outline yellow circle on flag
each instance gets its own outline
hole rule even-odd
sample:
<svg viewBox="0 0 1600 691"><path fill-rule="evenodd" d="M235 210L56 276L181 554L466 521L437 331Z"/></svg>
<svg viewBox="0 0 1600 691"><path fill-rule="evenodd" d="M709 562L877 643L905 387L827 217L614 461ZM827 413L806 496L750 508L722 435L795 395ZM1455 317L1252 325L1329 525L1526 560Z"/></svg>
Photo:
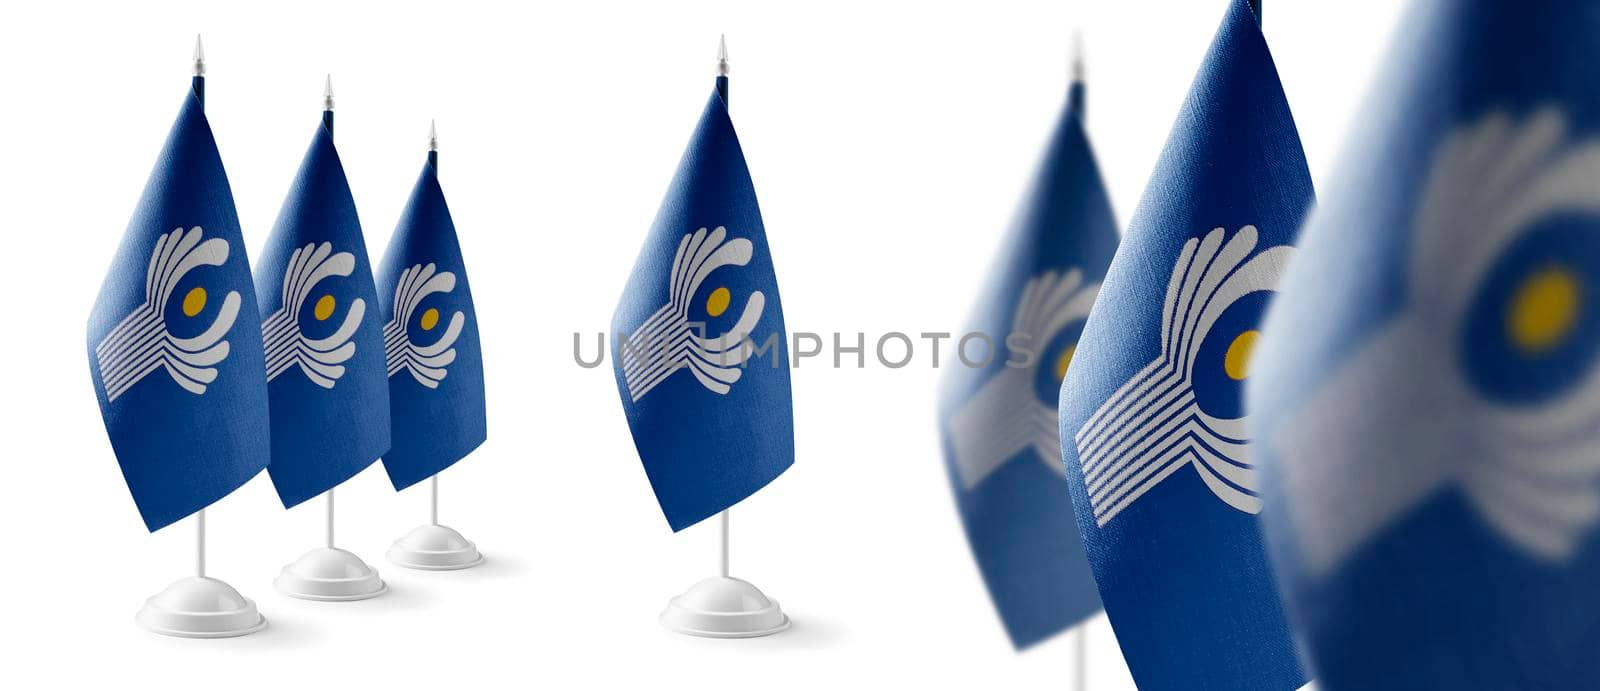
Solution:
<svg viewBox="0 0 1600 691"><path fill-rule="evenodd" d="M1250 361L1255 346L1260 335L1260 331L1252 329L1240 333L1229 346L1225 355L1224 366L1226 374L1231 378L1237 381L1242 381L1248 376Z"/></svg>
<svg viewBox="0 0 1600 691"><path fill-rule="evenodd" d="M435 308L429 308L423 314L420 319L420 325L423 330L428 331L433 329L437 324L439 320L439 311Z"/></svg>
<svg viewBox="0 0 1600 691"><path fill-rule="evenodd" d="M725 287L719 287L710 294L706 302L706 311L712 317L717 317L722 315L727 309L731 301L731 292Z"/></svg>
<svg viewBox="0 0 1600 691"><path fill-rule="evenodd" d="M323 321L327 319L332 315L336 305L335 298L330 294L326 294L317 301L314 307L313 316L319 321Z"/></svg>
<svg viewBox="0 0 1600 691"><path fill-rule="evenodd" d="M1535 355L1543 353L1559 345L1570 333L1576 323L1581 306L1578 279L1567 268L1556 266L1543 269L1530 276L1519 288L1513 297L1507 317L1507 330L1512 341L1524 354Z"/></svg>
<svg viewBox="0 0 1600 691"><path fill-rule="evenodd" d="M1057 382L1063 381L1071 361L1075 353L1076 344L1067 347L1058 358L1055 364L1054 374Z"/></svg>
<svg viewBox="0 0 1600 691"><path fill-rule="evenodd" d="M207 300L207 294L204 287L196 286L187 293L182 302L182 310L185 315L189 317L193 317L199 314L205 307Z"/></svg>

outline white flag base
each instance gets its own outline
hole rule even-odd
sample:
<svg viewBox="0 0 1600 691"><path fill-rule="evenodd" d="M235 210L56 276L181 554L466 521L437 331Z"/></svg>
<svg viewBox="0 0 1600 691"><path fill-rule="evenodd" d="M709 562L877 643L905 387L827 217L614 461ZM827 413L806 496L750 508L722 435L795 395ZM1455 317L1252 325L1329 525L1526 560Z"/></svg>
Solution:
<svg viewBox="0 0 1600 691"><path fill-rule="evenodd" d="M407 568L423 570L455 570L471 568L483 564L484 558L472 541L465 538L457 531L446 526L427 524L416 528L394 542L386 554L391 563Z"/></svg>
<svg viewBox="0 0 1600 691"><path fill-rule="evenodd" d="M281 593L296 598L321 601L348 601L368 599L386 593L388 588L376 571L354 554L343 549L324 547L309 551L285 567L273 583Z"/></svg>
<svg viewBox="0 0 1600 691"><path fill-rule="evenodd" d="M684 593L672 599L659 618L664 627L682 634L718 638L745 638L765 636L781 632L790 627L790 620L782 611L777 601L769 598L755 586L741 579L728 577L714 577L700 581Z"/></svg>
<svg viewBox="0 0 1600 691"><path fill-rule="evenodd" d="M204 577L189 577L174 582L161 592L149 598L136 617L136 622L145 629L163 635L191 638L220 638L244 636L266 628L266 620L259 612L254 602L223 581Z"/></svg>

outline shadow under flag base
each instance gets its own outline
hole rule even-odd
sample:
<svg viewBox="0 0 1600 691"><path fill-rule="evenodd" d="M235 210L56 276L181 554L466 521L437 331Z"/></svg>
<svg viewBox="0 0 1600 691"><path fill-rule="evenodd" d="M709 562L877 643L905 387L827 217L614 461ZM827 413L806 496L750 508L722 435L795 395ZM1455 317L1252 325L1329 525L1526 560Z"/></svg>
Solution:
<svg viewBox="0 0 1600 691"><path fill-rule="evenodd" d="M445 571L465 569L477 566L484 562L484 558L472 541L467 539L454 529L436 524L426 524L418 527L395 541L387 552L387 558L394 564L411 569Z"/></svg>
<svg viewBox="0 0 1600 691"><path fill-rule="evenodd" d="M324 547L309 551L293 562L285 566L274 582L275 587L285 595L302 599L322 601L348 601L368 599L386 593L388 588L376 571L353 553L339 548Z"/></svg>
<svg viewBox="0 0 1600 691"><path fill-rule="evenodd" d="M779 633L790 627L790 620L782 611L777 601L768 597L754 585L741 579L729 577L712 577L701 581L682 594L673 598L659 617L662 626L682 634L718 638L752 638Z"/></svg>
<svg viewBox="0 0 1600 691"><path fill-rule="evenodd" d="M136 622L146 630L165 635L190 638L220 638L244 636L266 628L267 621L259 612L254 602L223 581L208 577L192 576L174 582L161 592L149 598L136 616Z"/></svg>

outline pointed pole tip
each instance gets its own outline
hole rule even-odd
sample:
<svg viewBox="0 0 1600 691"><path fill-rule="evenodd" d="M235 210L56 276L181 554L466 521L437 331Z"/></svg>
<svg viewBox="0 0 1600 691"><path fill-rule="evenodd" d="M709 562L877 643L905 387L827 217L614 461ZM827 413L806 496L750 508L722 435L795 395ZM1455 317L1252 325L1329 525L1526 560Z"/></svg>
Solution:
<svg viewBox="0 0 1600 691"><path fill-rule="evenodd" d="M434 152L438 151L438 143L436 129L436 120L430 120L429 137L429 151Z"/></svg>
<svg viewBox="0 0 1600 691"><path fill-rule="evenodd" d="M334 110L334 100L333 89L331 81L331 74L328 74L325 79L324 99L323 103L325 112Z"/></svg>
<svg viewBox="0 0 1600 691"><path fill-rule="evenodd" d="M1085 72L1084 61L1084 42L1081 30L1075 30L1071 68L1071 74L1073 82L1079 82L1083 81Z"/></svg>
<svg viewBox="0 0 1600 691"><path fill-rule="evenodd" d="M205 59L202 38L197 32L196 36L193 57L193 70L194 76L201 77L205 76Z"/></svg>
<svg viewBox="0 0 1600 691"><path fill-rule="evenodd" d="M725 33L719 36L719 42L717 72L718 76L726 77L730 73Z"/></svg>

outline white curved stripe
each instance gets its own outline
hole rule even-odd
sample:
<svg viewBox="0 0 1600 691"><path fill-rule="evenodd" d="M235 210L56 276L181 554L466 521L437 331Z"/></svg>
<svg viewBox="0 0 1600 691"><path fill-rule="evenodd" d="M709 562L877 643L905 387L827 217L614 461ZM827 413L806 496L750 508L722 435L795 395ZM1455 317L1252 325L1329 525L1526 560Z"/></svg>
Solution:
<svg viewBox="0 0 1600 691"><path fill-rule="evenodd" d="M758 325L764 311L765 295L759 291L753 292L747 300L736 323L720 336L703 336L690 326L689 303L709 274L724 266L746 266L753 257L754 246L747 238L728 239L726 227L719 226L711 230L701 228L684 236L680 241L672 263L668 284L668 303L645 320L619 347L624 384L632 400L636 402L676 371L686 368L707 390L725 395L742 375L742 367L753 352L747 338Z"/></svg>
<svg viewBox="0 0 1600 691"><path fill-rule="evenodd" d="M1063 476L1056 402L1043 403L1035 392L1040 367L1053 367L1055 363L1035 356L1028 367L1005 367L988 380L952 414L948 421L953 465L964 490L972 489L1022 451L1032 448L1038 461ZM1026 282L1013 313L1012 334L1022 335L1045 348L1069 325L1088 316L1100 284L1083 285L1083 273L1075 268L1061 274L1050 270Z"/></svg>
<svg viewBox="0 0 1600 691"><path fill-rule="evenodd" d="M680 242L679 251L674 259L672 277L669 281L669 302L667 308L656 313L634 332L643 338L664 331L675 332L680 324L687 321L688 303L711 270L730 265L745 266L753 256L753 245L747 239L739 238L724 243L726 229L720 226L708 234L703 227ZM645 348L626 350L622 356L625 373L642 367L637 351Z"/></svg>
<svg viewBox="0 0 1600 691"><path fill-rule="evenodd" d="M1121 455L1127 447L1141 441L1124 433L1129 430L1144 427L1172 418L1177 410L1192 410L1193 392L1181 378L1171 373L1166 373L1165 377L1157 380L1138 408L1128 410L1125 415L1107 419L1102 423L1104 430L1094 441L1079 446L1079 459ZM1085 482L1094 482L1112 466L1086 463L1084 471Z"/></svg>
<svg viewBox="0 0 1600 691"><path fill-rule="evenodd" d="M1034 384L1030 373L1022 369L1005 369L990 379L949 418L949 425L953 465L964 489L970 490L1018 454L1031 447L1036 453L1037 459L1056 472L1065 474L1059 462L1059 438L1057 434L1054 410L1039 403L1033 392Z"/></svg>
<svg viewBox="0 0 1600 691"><path fill-rule="evenodd" d="M1182 466L1191 465L1213 493L1227 505L1247 513L1260 512L1255 470L1249 461L1244 419L1218 419L1201 411L1192 388L1198 350L1224 311L1249 294L1274 289L1293 252L1290 246L1273 246L1253 255L1258 242L1257 228L1248 224L1228 238L1224 228L1215 228L1203 238L1186 241L1172 270L1162 308L1160 355L1116 390L1074 435L1087 492L1098 524L1102 526Z"/></svg>
<svg viewBox="0 0 1600 691"><path fill-rule="evenodd" d="M365 301L360 298L352 299L339 326L328 336L317 339L307 338L298 320L306 302L316 285L331 277L348 277L355 271L355 256L349 252L334 253L330 241L318 244L310 243L293 251L286 266L281 288L282 306L263 321L262 328L268 382L296 366L308 380L325 389L332 389L347 370L342 364L354 356L357 347L353 340L365 315Z"/></svg>
<svg viewBox="0 0 1600 691"><path fill-rule="evenodd" d="M748 335L758 323L764 304L764 294L758 291L750 295L739 321L724 336L708 339L700 337L685 319L678 327L676 335L652 355L650 361L632 375L625 374L625 383L637 400L677 370L687 367L701 383L716 393L725 394L742 374L742 366L754 351L747 342Z"/></svg>
<svg viewBox="0 0 1600 691"><path fill-rule="evenodd" d="M1235 236L1235 242L1242 240L1248 243L1242 255L1236 248L1228 254L1234 261L1215 268L1212 264L1223 244L1224 229L1216 228L1201 239L1192 238L1186 242L1174 267L1163 303L1161 355L1121 387L1093 414L1076 436L1082 457L1123 427L1111 418L1122 417L1124 424L1132 406L1147 407L1155 402L1149 398L1151 389L1163 391L1177 383L1187 385L1189 373L1177 353L1185 353L1196 326L1191 316L1196 315L1195 301L1208 298L1215 290L1206 290L1202 296L1197 294L1206 275L1213 275L1212 286L1230 272L1239 259L1255 245L1256 233L1255 226L1244 226Z"/></svg>
<svg viewBox="0 0 1600 691"><path fill-rule="evenodd" d="M226 350L227 345L223 338L231 327L237 316L243 299L237 291L227 294L215 320L203 333L190 338L173 338L170 342L175 348L200 357L209 350L221 349ZM212 361L198 364L214 364L223 358L219 357Z"/></svg>
<svg viewBox="0 0 1600 691"><path fill-rule="evenodd" d="M731 329L718 337L703 338L697 334L692 335L698 351L722 356L717 363L724 365L734 365L744 361L741 357L726 357L742 344L744 340L760 321L765 301L763 292L756 291L751 294L744 307L739 318Z"/></svg>
<svg viewBox="0 0 1600 691"><path fill-rule="evenodd" d="M334 352L347 345L354 346L349 342L357 331L365 311L365 301L359 298L353 299L344 319L334 333L324 338L318 339L301 338L300 343L309 350L320 353L327 353Z"/></svg>
<svg viewBox="0 0 1600 691"><path fill-rule="evenodd" d="M436 388L448 374L447 366L455 361L456 355L454 345L464 327L466 315L460 311L453 313L443 334L431 344L421 345L411 341L406 327L423 299L432 294L452 292L456 284L456 276L451 272L438 272L435 263L414 265L403 270L395 288L393 318L384 328L387 366L387 375L391 377L402 371L409 372L416 382L430 389Z"/></svg>
<svg viewBox="0 0 1600 691"><path fill-rule="evenodd" d="M1529 405L1489 400L1462 373L1471 365L1460 353L1463 324L1485 280L1511 247L1542 221L1558 214L1600 215L1600 141L1571 141L1563 114L1547 108L1517 122L1503 113L1494 113L1456 131L1438 147L1412 223L1412 249L1407 265L1407 302L1390 322L1367 340L1287 422L1281 442L1289 523L1306 570L1322 577L1429 498L1448 488L1459 488L1486 525L1522 554L1549 564L1565 564L1600 523L1600 368L1586 363L1556 400ZM1582 307L1591 319L1594 306Z"/></svg>
<svg viewBox="0 0 1600 691"><path fill-rule="evenodd" d="M216 366L228 357L229 343L223 339L236 320L242 299L237 291L228 292L211 324L195 337L181 338L173 336L164 318L168 303L178 283L191 271L202 266L222 266L226 261L229 249L226 239L216 238L202 241L203 229L196 225L185 232L181 227L158 237L147 266L145 282L145 300L117 324L97 345L95 351L101 382L110 403L151 373L161 368L183 389L201 395L217 376Z"/></svg>
<svg viewBox="0 0 1600 691"><path fill-rule="evenodd" d="M1134 428L1145 431L1141 436L1123 435L1118 437L1115 445L1099 453L1080 452L1080 459L1092 459L1084 461L1086 490L1092 495L1102 493L1107 486L1114 486L1136 471L1151 454L1156 453L1175 431L1192 421L1195 408L1193 390L1177 388L1175 398L1161 412L1134 421ZM1121 464L1106 463L1101 460L1110 457L1125 459Z"/></svg>

